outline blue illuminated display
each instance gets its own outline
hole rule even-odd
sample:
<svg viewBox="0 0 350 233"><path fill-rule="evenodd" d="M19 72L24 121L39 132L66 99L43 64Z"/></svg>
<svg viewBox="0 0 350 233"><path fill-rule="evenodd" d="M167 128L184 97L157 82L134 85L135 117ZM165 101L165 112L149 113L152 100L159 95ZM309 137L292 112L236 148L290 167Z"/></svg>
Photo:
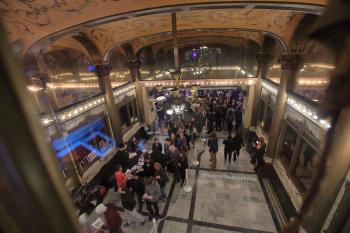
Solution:
<svg viewBox="0 0 350 233"><path fill-rule="evenodd" d="M81 146L97 156L98 157L102 157L106 155L107 151L111 149L115 144L114 140L103 132L101 130L105 128L105 124L103 118L100 118L71 132L66 136L53 140L51 144L56 153L56 158L61 158L78 147ZM105 144L102 148L98 148L98 146L89 144L89 141L93 140L96 136L102 138Z"/></svg>
<svg viewBox="0 0 350 233"><path fill-rule="evenodd" d="M97 71L96 70L96 66L94 65L89 65L88 67L88 71L93 72Z"/></svg>

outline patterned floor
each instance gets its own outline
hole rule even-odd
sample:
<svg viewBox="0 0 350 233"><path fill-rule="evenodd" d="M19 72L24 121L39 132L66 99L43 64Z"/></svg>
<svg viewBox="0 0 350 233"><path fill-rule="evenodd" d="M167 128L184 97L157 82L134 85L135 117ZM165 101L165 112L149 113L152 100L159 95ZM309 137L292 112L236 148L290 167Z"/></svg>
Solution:
<svg viewBox="0 0 350 233"><path fill-rule="evenodd" d="M157 224L157 229L155 230L152 222L147 222L143 227L139 226L123 229L127 233L217 233L243 232L260 233L277 232L273 219L273 213L271 213L259 179L253 170L253 166L249 163L250 159L249 155L243 148L240 156L235 162L229 163L224 163L222 142L226 134L224 133L218 133L219 139L219 151L217 155L218 162L216 171L211 171L208 169L210 164L208 149L201 140L196 142L196 153L199 154L198 159L201 164L197 167L193 166L189 171L189 182L192 187L192 191L188 194L182 190L179 184L168 184L167 188L170 198L166 203L162 203L160 209L166 219ZM110 191L104 202L112 202L120 206L120 199L118 194L111 190ZM192 161L196 159L194 155L194 149L192 148L189 155L189 160ZM150 149L153 139L147 141L145 147ZM162 143L166 136L157 135ZM89 217L93 221L98 217L93 214ZM120 211L121 214L124 218L124 213Z"/></svg>

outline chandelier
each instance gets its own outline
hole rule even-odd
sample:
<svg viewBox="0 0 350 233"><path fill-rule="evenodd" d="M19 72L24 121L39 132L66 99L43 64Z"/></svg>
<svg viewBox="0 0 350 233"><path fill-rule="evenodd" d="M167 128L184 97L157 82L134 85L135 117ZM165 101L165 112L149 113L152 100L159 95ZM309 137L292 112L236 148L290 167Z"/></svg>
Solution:
<svg viewBox="0 0 350 233"><path fill-rule="evenodd" d="M164 109L166 113L171 116L181 116L187 108L185 107L190 106L195 102L195 96L198 89L198 85L190 85L188 82L181 80L182 74L181 72L176 72L166 71L171 74L173 80L175 80L175 88L166 88L167 94L164 96L160 96L155 99L158 105L162 105L162 109ZM157 89L158 91L162 91L162 88Z"/></svg>

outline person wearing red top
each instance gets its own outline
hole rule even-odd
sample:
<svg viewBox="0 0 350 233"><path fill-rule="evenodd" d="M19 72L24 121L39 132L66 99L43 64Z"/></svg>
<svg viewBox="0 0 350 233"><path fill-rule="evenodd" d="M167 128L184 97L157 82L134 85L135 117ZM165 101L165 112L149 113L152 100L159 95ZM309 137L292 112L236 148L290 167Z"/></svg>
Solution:
<svg viewBox="0 0 350 233"><path fill-rule="evenodd" d="M126 176L122 171L122 167L119 165L117 165L117 171L115 173L116 182L118 190L120 190L122 188L126 186Z"/></svg>

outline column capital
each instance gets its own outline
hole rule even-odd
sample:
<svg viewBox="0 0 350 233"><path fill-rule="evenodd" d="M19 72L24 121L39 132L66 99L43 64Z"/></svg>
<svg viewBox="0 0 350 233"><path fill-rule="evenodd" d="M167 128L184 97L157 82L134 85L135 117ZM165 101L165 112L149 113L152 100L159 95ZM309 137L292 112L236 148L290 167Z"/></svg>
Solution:
<svg viewBox="0 0 350 233"><path fill-rule="evenodd" d="M100 78L106 77L110 75L110 72L112 68L110 64L98 64L97 66L96 64L96 67L95 71L96 75Z"/></svg>
<svg viewBox="0 0 350 233"><path fill-rule="evenodd" d="M128 60L128 64L130 68L138 69L140 66L141 62L139 60L135 59L136 60Z"/></svg>
<svg viewBox="0 0 350 233"><path fill-rule="evenodd" d="M302 68L303 64L303 58L301 55L297 54L293 55L282 55L280 59L279 58L279 62L281 65L281 69L284 70L298 70Z"/></svg>
<svg viewBox="0 0 350 233"><path fill-rule="evenodd" d="M261 53L257 53L256 57L258 65L259 64L267 64L270 60L272 56L272 54L264 52L259 52Z"/></svg>

